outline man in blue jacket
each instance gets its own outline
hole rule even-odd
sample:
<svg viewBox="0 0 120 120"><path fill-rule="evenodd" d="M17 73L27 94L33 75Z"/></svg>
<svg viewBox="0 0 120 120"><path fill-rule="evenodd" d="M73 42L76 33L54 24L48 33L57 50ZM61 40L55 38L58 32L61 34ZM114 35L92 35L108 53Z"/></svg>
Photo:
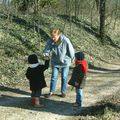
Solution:
<svg viewBox="0 0 120 120"><path fill-rule="evenodd" d="M58 79L58 73L60 68L61 70L61 97L65 97L66 95L66 89L68 76L69 70L69 66L70 66L72 61L74 61L74 49L70 41L67 37L62 34L61 34L60 30L55 28L56 29L54 29L50 32L51 36L51 39L49 39L46 45L43 53L45 56L50 54L50 52L52 56L51 56L52 72L50 87L50 92L48 96L49 97L55 92L57 79Z"/></svg>

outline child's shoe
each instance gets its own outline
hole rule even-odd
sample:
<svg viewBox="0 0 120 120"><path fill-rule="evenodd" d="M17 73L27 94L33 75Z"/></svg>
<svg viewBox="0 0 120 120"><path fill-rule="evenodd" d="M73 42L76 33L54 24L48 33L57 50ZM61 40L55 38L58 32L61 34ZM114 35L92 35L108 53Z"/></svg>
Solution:
<svg viewBox="0 0 120 120"><path fill-rule="evenodd" d="M77 103L75 103L74 102L73 107L80 107L82 106Z"/></svg>
<svg viewBox="0 0 120 120"><path fill-rule="evenodd" d="M37 104L33 106L36 107L43 108L45 106L42 104Z"/></svg>
<svg viewBox="0 0 120 120"><path fill-rule="evenodd" d="M39 99L38 97L32 97L32 102L34 107L44 107L44 105L42 104L40 104Z"/></svg>

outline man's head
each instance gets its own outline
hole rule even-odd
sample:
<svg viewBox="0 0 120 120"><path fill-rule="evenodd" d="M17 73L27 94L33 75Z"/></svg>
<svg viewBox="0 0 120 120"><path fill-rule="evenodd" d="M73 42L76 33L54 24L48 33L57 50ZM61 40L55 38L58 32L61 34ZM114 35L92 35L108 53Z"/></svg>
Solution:
<svg viewBox="0 0 120 120"><path fill-rule="evenodd" d="M57 28L53 28L55 29L52 29L50 33L52 38L53 42L56 42L54 43L58 42L58 41L60 37L60 33L61 33L59 29Z"/></svg>

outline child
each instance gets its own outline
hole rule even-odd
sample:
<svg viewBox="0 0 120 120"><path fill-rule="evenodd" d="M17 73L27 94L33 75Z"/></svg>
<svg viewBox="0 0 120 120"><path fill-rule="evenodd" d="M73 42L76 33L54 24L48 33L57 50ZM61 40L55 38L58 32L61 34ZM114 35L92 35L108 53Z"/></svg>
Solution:
<svg viewBox="0 0 120 120"><path fill-rule="evenodd" d="M44 107L44 106L41 102L41 98L39 102L39 98L40 98L42 92L42 88L46 87L46 84L44 74L44 72L47 68L48 70L49 64L49 60L45 60L45 65L41 65L39 62L37 57L36 54L32 54L28 56L28 62L30 66L28 68L26 74L26 76L29 81L30 87L31 92L32 90L31 94L32 102L34 107Z"/></svg>
<svg viewBox="0 0 120 120"><path fill-rule="evenodd" d="M79 52L75 53L75 59L76 57L75 62L75 66L72 73L72 76L69 82L67 83L70 85L74 86L76 89L76 101L74 105L72 106L75 107L80 107L81 109L83 102L83 89L85 85L86 77L88 69L87 65L87 61L85 60L84 59L84 53L82 52Z"/></svg>

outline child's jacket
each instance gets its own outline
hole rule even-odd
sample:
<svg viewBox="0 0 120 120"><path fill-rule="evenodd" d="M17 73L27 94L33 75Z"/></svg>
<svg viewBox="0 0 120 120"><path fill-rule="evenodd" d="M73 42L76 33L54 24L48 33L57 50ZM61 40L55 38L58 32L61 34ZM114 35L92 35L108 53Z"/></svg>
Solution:
<svg viewBox="0 0 120 120"><path fill-rule="evenodd" d="M71 78L68 83L70 85L71 85L75 87L77 87L75 86L75 82L77 82L79 85L78 84L77 88L83 89L81 88L84 88L86 81L86 77L88 69L87 66L87 61L85 60L79 60L75 61L76 66L74 67Z"/></svg>
<svg viewBox="0 0 120 120"><path fill-rule="evenodd" d="M45 87L46 87L46 84L44 75L44 71L47 69L48 69L49 65L49 61L47 59L45 62L45 65L38 65L38 66L33 68L29 67L28 68L26 74L27 79L29 79L30 86L30 90L40 90Z"/></svg>

